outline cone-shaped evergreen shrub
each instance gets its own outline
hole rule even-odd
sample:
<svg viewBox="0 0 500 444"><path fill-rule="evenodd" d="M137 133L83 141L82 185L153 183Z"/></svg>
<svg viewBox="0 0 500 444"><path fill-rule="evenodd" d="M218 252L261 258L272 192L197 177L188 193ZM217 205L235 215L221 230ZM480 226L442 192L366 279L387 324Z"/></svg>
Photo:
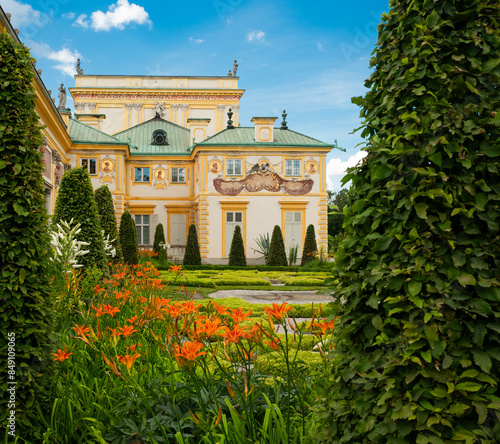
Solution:
<svg viewBox="0 0 500 444"><path fill-rule="evenodd" d="M124 262L130 265L134 265L138 264L138 243L136 227L135 223L129 211L125 210L121 218L119 231L119 235Z"/></svg>
<svg viewBox="0 0 500 444"><path fill-rule="evenodd" d="M230 249L228 265L233 266L246 266L247 264L245 254L244 244L243 240L240 226L236 224L234 231Z"/></svg>
<svg viewBox="0 0 500 444"><path fill-rule="evenodd" d="M85 247L90 252L86 255L80 256L79 260L85 268L94 264L101 270L106 270L108 262L104 251L104 247L101 230L102 228L98 218L92 185L88 172L82 168L75 168L66 172L63 176L57 198L52 223L54 227L61 220L69 222L73 219L73 224L81 223L81 231L78 235L78 240L91 244Z"/></svg>
<svg viewBox="0 0 500 444"><path fill-rule="evenodd" d="M302 266L311 261L314 260L314 256L318 251L315 232L314 226L315 225L311 224L307 227L302 254L301 264Z"/></svg>
<svg viewBox="0 0 500 444"><path fill-rule="evenodd" d="M114 240L112 244L116 250L116 254L112 261L116 263L121 263L123 259L117 225L116 217L111 193L107 185L105 185L95 190L94 194L99 220L105 236L109 235L109 239ZM108 256L108 262L110 259Z"/></svg>
<svg viewBox="0 0 500 444"><path fill-rule="evenodd" d="M183 265L202 265L200 251L197 234L196 227L194 224L191 224L189 228L188 235L187 244L183 261Z"/></svg>
<svg viewBox="0 0 500 444"><path fill-rule="evenodd" d="M283 237L280 226L275 225L271 238L271 240L268 258L266 264L270 266L288 266Z"/></svg>
<svg viewBox="0 0 500 444"><path fill-rule="evenodd" d="M154 240L153 249L156 253L160 254L161 250L162 250L160 247L160 243L166 243L164 232L164 228L162 223L160 223L156 226Z"/></svg>
<svg viewBox="0 0 500 444"><path fill-rule="evenodd" d="M0 423L2 427L1 436L7 440L7 432L11 431L24 442L37 442L41 435L35 436L37 413L32 403L40 404L42 409L50 408L46 401L54 372L51 352L55 351L51 341L52 321L52 305L49 287L49 239L45 206L43 170L39 148L42 143L38 117L35 111L34 75L29 51L22 45L15 43L7 33L3 31L0 35L0 86L0 217L1 221L0 248L0 354L2 358L0 362ZM9 428L11 413L15 418L15 430ZM9 405L11 395L16 402Z"/></svg>
<svg viewBox="0 0 500 444"><path fill-rule="evenodd" d="M391 10L379 27L379 38L371 65L374 70L365 85L371 90L354 102L361 105L368 152L363 164L351 170L342 180L352 180L353 199L345 221L345 237L335 258L335 276L340 282L334 293L344 302L336 327L333 373L323 401L324 442L389 443L500 443L500 126L500 9L496 0L468 1L390 0Z"/></svg>

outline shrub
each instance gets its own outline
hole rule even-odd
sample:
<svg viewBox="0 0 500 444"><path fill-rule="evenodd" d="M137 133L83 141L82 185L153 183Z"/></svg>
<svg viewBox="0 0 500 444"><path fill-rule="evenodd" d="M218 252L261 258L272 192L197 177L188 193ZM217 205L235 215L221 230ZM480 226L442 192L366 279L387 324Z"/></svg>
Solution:
<svg viewBox="0 0 500 444"><path fill-rule="evenodd" d="M500 442L500 404L498 400L500 377L500 235L500 133L499 129L500 77L500 10L496 1L391 1L391 10L379 27L378 45L371 62L373 72L365 84L370 88L365 97L352 100L362 106L363 136L367 138L367 155L362 164L349 171L342 181L352 180L353 204L346 209L345 234L335 258L339 283L335 293L343 301L342 318L336 329L335 365L322 404L323 442L391 443Z"/></svg>
<svg viewBox="0 0 500 444"><path fill-rule="evenodd" d="M155 232L153 247L153 250L158 254L162 253L163 249L160 247L160 243L166 244L166 243L163 224L159 223L156 227Z"/></svg>
<svg viewBox="0 0 500 444"><path fill-rule="evenodd" d="M310 224L306 229L306 233L302 254L301 267L314 259L314 255L318 252L318 250L315 233L314 225Z"/></svg>
<svg viewBox="0 0 500 444"><path fill-rule="evenodd" d="M109 235L110 240L114 240L111 243L116 251L116 256L111 260L115 263L120 263L123 261L123 257L121 249L121 245L119 237L115 212L112 196L107 185L105 185L95 190L94 195L98 216L101 226L104 231L104 235L105 237Z"/></svg>
<svg viewBox="0 0 500 444"><path fill-rule="evenodd" d="M135 223L129 211L125 210L121 218L119 233L123 256L123 259L126 264L135 265L139 263L138 252L138 246L137 233Z"/></svg>
<svg viewBox="0 0 500 444"><path fill-rule="evenodd" d="M8 431L9 401L10 390L14 387L16 403L14 408L10 407L15 416L16 427L15 434L27 442L39 442L42 438L32 425L37 416L35 412L34 403L43 405L48 396L52 376L54 372L50 354L53 350L52 335L53 308L49 287L49 239L45 206L43 170L39 148L42 142L38 117L35 111L35 81L30 53L23 45L15 43L7 33L0 34L0 53L2 57L0 75L0 141L0 181L1 187L0 212L1 225L0 244L0 341L0 391L2 395L0 403L0 423L2 427L2 437ZM15 360L11 362L12 352L16 353ZM15 387L7 382L16 382Z"/></svg>
<svg viewBox="0 0 500 444"><path fill-rule="evenodd" d="M277 224L273 230L269 252L268 259L266 265L271 266L288 266L286 255L284 243L282 235L281 229Z"/></svg>
<svg viewBox="0 0 500 444"><path fill-rule="evenodd" d="M252 248L254 252L261 254L260 258L264 258L266 265L268 259L270 244L270 240L269 233L264 234L266 235L261 234L255 241L258 247L258 249L256 249Z"/></svg>
<svg viewBox="0 0 500 444"><path fill-rule="evenodd" d="M68 171L64 174L58 194L52 223L54 227L61 221L69 222L72 218L75 224L80 223L81 231L78 236L78 240L90 243L86 248L90 252L86 255L82 257L81 262L85 269L94 264L102 270L107 270L107 261L104 249L104 245L101 231L102 227L98 219L96 205L92 186L89 174L84 168L75 168Z"/></svg>
<svg viewBox="0 0 500 444"><path fill-rule="evenodd" d="M247 266L246 260L243 240L240 226L236 224L234 231L230 249L228 265L233 266Z"/></svg>
<svg viewBox="0 0 500 444"><path fill-rule="evenodd" d="M195 224L191 224L189 228L187 244L183 261L183 265L201 265L201 257L196 228Z"/></svg>

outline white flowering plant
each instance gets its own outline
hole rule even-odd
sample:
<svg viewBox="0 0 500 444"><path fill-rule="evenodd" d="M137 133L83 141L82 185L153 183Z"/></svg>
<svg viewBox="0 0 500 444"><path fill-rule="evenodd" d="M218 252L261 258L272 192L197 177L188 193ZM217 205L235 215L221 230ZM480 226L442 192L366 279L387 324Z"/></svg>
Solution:
<svg viewBox="0 0 500 444"><path fill-rule="evenodd" d="M105 231L101 229L102 238L103 236L104 249L107 256L111 256L113 259L116 255L116 249L113 245L116 239L111 239L110 241L110 235L109 233L106 237L105 235Z"/></svg>
<svg viewBox="0 0 500 444"><path fill-rule="evenodd" d="M166 261L167 257L167 252L170 247L171 246L167 243L162 241L162 242L159 243L160 252L159 250L159 260L162 261Z"/></svg>

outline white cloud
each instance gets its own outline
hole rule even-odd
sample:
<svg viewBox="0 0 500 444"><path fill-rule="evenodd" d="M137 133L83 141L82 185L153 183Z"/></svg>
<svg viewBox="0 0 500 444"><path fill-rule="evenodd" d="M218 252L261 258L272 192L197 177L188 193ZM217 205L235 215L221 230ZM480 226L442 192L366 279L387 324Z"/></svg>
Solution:
<svg viewBox="0 0 500 444"><path fill-rule="evenodd" d="M250 31L247 35L247 41L249 42L264 43L265 41L265 33L261 30L255 31L257 30L252 30L254 31Z"/></svg>
<svg viewBox="0 0 500 444"><path fill-rule="evenodd" d="M31 5L19 2L15 0L2 0L2 7L5 12L13 14L11 20L14 27L20 27L24 25L34 24L41 27L48 23L50 21L50 17L46 14L34 9Z"/></svg>
<svg viewBox="0 0 500 444"><path fill-rule="evenodd" d="M199 44L203 43L207 40L203 39L197 39L193 37L189 37L189 41L192 43Z"/></svg>
<svg viewBox="0 0 500 444"><path fill-rule="evenodd" d="M88 28L89 24L89 22L87 19L87 15L85 14L80 14L76 20L73 24L73 26L78 26L84 28Z"/></svg>
<svg viewBox="0 0 500 444"><path fill-rule="evenodd" d="M33 55L38 58L45 58L56 62L58 63L52 66L52 67L72 77L76 74L76 67L77 59L82 57L77 50L72 50L64 46L59 52L52 49L45 43L40 43L32 41L27 41L26 43L31 49Z"/></svg>
<svg viewBox="0 0 500 444"><path fill-rule="evenodd" d="M323 51L324 52L325 50L322 43L317 42L317 47L319 51Z"/></svg>
<svg viewBox="0 0 500 444"><path fill-rule="evenodd" d="M62 14L62 17L63 19L72 20L75 18L76 14L77 13L71 12L66 13Z"/></svg>
<svg viewBox="0 0 500 444"><path fill-rule="evenodd" d="M107 13L99 10L93 12L88 20L85 14L80 15L75 23L75 25L86 28L90 26L96 31L108 31L114 28L122 30L125 29L125 26L133 23L141 25L148 24L151 28L152 24L149 15L143 7L125 0L118 0L117 2L109 6Z"/></svg>
<svg viewBox="0 0 500 444"><path fill-rule="evenodd" d="M364 151L360 151L355 154L351 156L345 161L339 158L334 158L329 160L326 170L327 172L327 188L335 190L340 188L340 180L346 173L347 169L355 166L368 154Z"/></svg>

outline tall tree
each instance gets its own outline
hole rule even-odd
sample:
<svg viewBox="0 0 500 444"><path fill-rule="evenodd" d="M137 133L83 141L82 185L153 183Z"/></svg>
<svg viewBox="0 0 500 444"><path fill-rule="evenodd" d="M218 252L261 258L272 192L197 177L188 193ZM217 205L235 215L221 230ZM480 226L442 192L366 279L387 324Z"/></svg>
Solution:
<svg viewBox="0 0 500 444"><path fill-rule="evenodd" d="M156 227L155 232L153 247L153 249L156 253L160 254L162 247L159 247L161 243L165 244L166 243L163 224L159 223Z"/></svg>
<svg viewBox="0 0 500 444"><path fill-rule="evenodd" d="M247 264L245 254L244 244L240 226L236 224L234 231L232 240L230 248L229 259L228 265L233 266L246 266Z"/></svg>
<svg viewBox="0 0 500 444"><path fill-rule="evenodd" d="M191 224L189 228L186 248L185 253L183 260L183 265L202 265L202 263L199 245L196 227L194 224Z"/></svg>
<svg viewBox="0 0 500 444"><path fill-rule="evenodd" d="M500 442L500 285L498 271L500 267L500 114L496 114L500 104L500 9L497 1L391 0L389 15L384 15L372 64L373 72L365 84L371 91L353 101L361 106L368 154L362 165L350 171L343 181L352 180L353 204L346 217L345 236L335 260L339 283L336 293L343 302L341 320L336 327L333 371L322 411L324 442L391 443Z"/></svg>
<svg viewBox="0 0 500 444"><path fill-rule="evenodd" d="M107 237L108 235L111 242L116 251L115 257L113 258L113 262L118 263L122 262L123 258L120 241L119 237L115 212L112 196L107 184L95 190L94 195L99 219L101 226L104 231L104 236Z"/></svg>
<svg viewBox="0 0 500 444"><path fill-rule="evenodd" d="M34 72L31 57L27 48L16 42L4 31L0 36L0 217L1 222L0 241L0 352L2 358L0 362L0 423L2 427L1 435L8 439L8 432L26 442L37 442L42 438L35 427L37 417L35 404L42 404L48 399L53 371L50 353L53 349L52 334L53 305L50 297L49 280L49 238L45 205L43 169L39 148L42 144L39 121L35 109Z"/></svg>
<svg viewBox="0 0 500 444"><path fill-rule="evenodd" d="M123 259L126 264L135 265L139 263L138 254L138 243L136 225L129 211L125 210L121 218L119 230L119 236L122 249Z"/></svg>
<svg viewBox="0 0 500 444"><path fill-rule="evenodd" d="M270 266L286 266L288 265L284 243L281 229L279 225L275 225L271 238L270 247L267 262L266 264Z"/></svg>
<svg viewBox="0 0 500 444"><path fill-rule="evenodd" d="M335 192L328 190L328 202L329 206L328 221L328 235L332 236L336 236L344 232L342 225L345 217L343 211L344 207L349 204L350 194L349 189L343 188L339 191Z"/></svg>
<svg viewBox="0 0 500 444"><path fill-rule="evenodd" d="M314 260L314 254L318 253L318 249L317 245L315 232L314 225L310 224L307 228L302 253L301 265L304 266L309 262Z"/></svg>

